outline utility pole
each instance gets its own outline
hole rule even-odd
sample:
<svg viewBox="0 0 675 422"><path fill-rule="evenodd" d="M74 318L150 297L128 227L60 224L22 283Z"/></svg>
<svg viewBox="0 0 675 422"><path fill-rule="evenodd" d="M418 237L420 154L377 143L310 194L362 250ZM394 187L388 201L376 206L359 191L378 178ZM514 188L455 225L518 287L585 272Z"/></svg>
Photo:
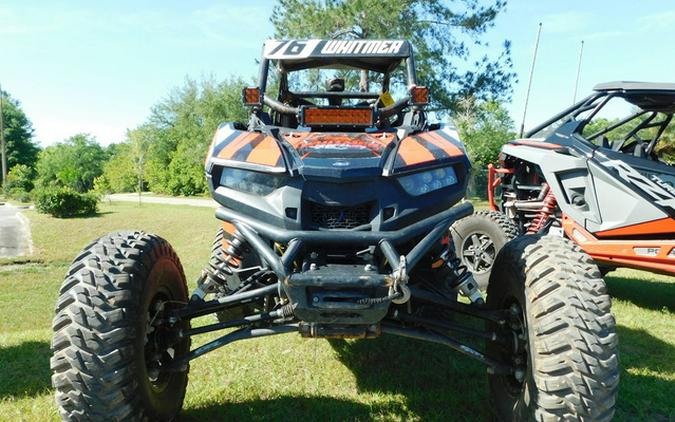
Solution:
<svg viewBox="0 0 675 422"><path fill-rule="evenodd" d="M582 39L579 55L578 63L577 72L574 91L573 102L572 104L575 104L576 102L578 87L579 82L580 78L580 73L582 61L584 45L584 41Z"/></svg>
<svg viewBox="0 0 675 422"><path fill-rule="evenodd" d="M529 99L533 76L537 55L542 26L542 24L540 21L538 29L536 40L533 53L533 57L530 70L527 89L526 96L523 113L523 116L520 129L519 136L521 138L523 137L524 129L525 122Z"/></svg>
<svg viewBox="0 0 675 422"><path fill-rule="evenodd" d="M1 85L0 83L0 148L2 173L2 186L5 183L7 175L7 165L6 148L4 134L3 107L3 97L4 97Z"/></svg>

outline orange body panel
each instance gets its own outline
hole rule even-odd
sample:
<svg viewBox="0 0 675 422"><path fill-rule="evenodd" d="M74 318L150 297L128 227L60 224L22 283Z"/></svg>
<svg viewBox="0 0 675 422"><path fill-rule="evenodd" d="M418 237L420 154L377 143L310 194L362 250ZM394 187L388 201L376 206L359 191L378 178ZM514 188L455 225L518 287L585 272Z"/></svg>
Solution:
<svg viewBox="0 0 675 422"><path fill-rule="evenodd" d="M254 132L238 132L232 138L216 141L215 137L210 148L209 156L213 155L213 158L238 161L271 167L283 167L284 165L281 150L274 137L260 133Z"/></svg>
<svg viewBox="0 0 675 422"><path fill-rule="evenodd" d="M246 159L247 162L252 163L270 166L275 166L281 157L281 151L275 139L270 136L266 136L256 145L253 148Z"/></svg>
<svg viewBox="0 0 675 422"><path fill-rule="evenodd" d="M411 137L403 140L399 148L398 153L399 157L404 161L406 165L412 165L432 161L434 160L434 156L429 149L425 148L422 144L420 144L416 138Z"/></svg>
<svg viewBox="0 0 675 422"><path fill-rule="evenodd" d="M430 162L441 159L461 156L465 154L463 150L440 135L432 132L426 132L404 138L401 142L397 152L397 167L402 166L410 166Z"/></svg>
<svg viewBox="0 0 675 422"><path fill-rule="evenodd" d="M420 138L429 142L437 147L441 149L450 157L459 156L463 155L464 153L460 148L442 138L437 135L430 133L420 133Z"/></svg>
<svg viewBox="0 0 675 422"><path fill-rule="evenodd" d="M563 228L568 237L575 241L585 252L599 262L617 266L622 266L661 272L669 274L675 274L675 240L606 240L598 239L566 215L563 215Z"/></svg>
<svg viewBox="0 0 675 422"><path fill-rule="evenodd" d="M666 218L628 226L602 231L595 233L598 237L619 236L645 235L654 234L671 234L675 233L675 219L667 217Z"/></svg>
<svg viewBox="0 0 675 422"><path fill-rule="evenodd" d="M218 158L228 159L232 159L239 150L247 145L251 142L256 138L265 136L259 133L249 132L244 132L236 138L227 144L218 154Z"/></svg>

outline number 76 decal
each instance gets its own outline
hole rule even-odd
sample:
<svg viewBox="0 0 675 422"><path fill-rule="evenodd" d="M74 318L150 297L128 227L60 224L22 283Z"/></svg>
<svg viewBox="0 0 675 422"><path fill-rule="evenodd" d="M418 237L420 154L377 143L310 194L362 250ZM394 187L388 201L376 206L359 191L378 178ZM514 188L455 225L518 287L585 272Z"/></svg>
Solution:
<svg viewBox="0 0 675 422"><path fill-rule="evenodd" d="M270 59L301 58L310 56L321 40L296 40L284 41L270 40L265 43L264 50L264 57Z"/></svg>

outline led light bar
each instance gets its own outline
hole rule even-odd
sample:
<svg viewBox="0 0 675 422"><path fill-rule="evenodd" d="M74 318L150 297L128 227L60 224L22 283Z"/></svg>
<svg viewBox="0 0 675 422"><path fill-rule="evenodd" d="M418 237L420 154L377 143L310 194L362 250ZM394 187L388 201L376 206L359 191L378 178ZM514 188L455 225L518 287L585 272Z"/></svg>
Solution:
<svg viewBox="0 0 675 422"><path fill-rule="evenodd" d="M301 113L301 123L305 126L353 126L368 127L373 125L373 109L366 107L303 107Z"/></svg>

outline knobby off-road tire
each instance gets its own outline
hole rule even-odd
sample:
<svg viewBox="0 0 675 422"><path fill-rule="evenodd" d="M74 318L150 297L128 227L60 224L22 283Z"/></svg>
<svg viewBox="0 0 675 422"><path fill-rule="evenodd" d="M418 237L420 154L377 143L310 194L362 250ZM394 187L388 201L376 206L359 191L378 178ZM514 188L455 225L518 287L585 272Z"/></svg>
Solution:
<svg viewBox="0 0 675 422"><path fill-rule="evenodd" d="M68 420L169 420L175 417L183 404L188 376L187 369L182 372L162 372L150 376L145 354L152 353L160 359L169 359L170 352L157 353L154 346L166 332L157 328L150 328L162 301L167 309L188 301L188 292L183 269L177 256L167 241L157 236L140 232L110 233L88 245L72 263L60 291L53 326L51 369L57 404L62 418ZM189 340L183 340L173 345L173 354L179 356L189 351ZM186 323L179 328L190 327Z"/></svg>
<svg viewBox="0 0 675 422"><path fill-rule="evenodd" d="M519 235L519 229L501 212L485 210L480 210L454 223L450 230L456 254L472 273L481 290L487 289L494 260L500 250L505 244ZM479 255L470 256L472 252Z"/></svg>
<svg viewBox="0 0 675 422"><path fill-rule="evenodd" d="M593 260L572 242L560 237L531 235L518 238L507 244L497 256L487 294L487 305L491 309L518 309L525 341L521 361L527 365L520 382L515 375L489 375L489 384L496 415L499 420L518 420L554 421L563 420L607 421L613 417L619 377L617 352L618 344L614 318L610 312L610 301L605 284ZM498 343L488 343L486 352L498 359L519 356Z"/></svg>

